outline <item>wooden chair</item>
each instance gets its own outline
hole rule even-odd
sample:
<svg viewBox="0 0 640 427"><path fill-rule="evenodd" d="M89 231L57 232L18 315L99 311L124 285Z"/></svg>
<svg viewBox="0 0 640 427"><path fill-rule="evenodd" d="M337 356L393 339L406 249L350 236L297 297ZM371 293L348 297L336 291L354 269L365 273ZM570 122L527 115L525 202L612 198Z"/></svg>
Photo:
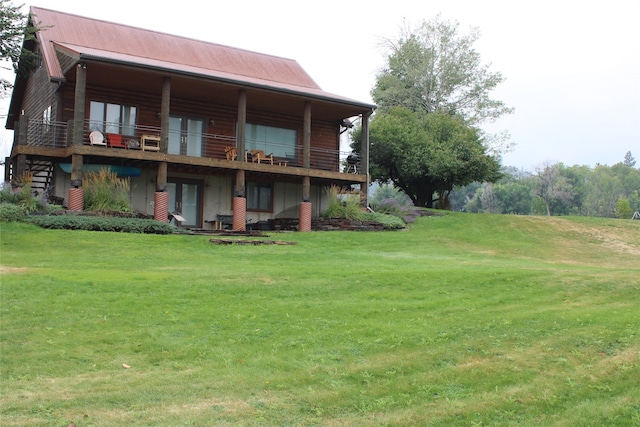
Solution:
<svg viewBox="0 0 640 427"><path fill-rule="evenodd" d="M109 147L128 148L128 146L124 140L123 142L123 138L122 135L118 134L107 134L107 139Z"/></svg>
<svg viewBox="0 0 640 427"><path fill-rule="evenodd" d="M228 160L235 160L237 157L237 151L236 147L230 146L226 147L225 148L225 152L227 161Z"/></svg>
<svg viewBox="0 0 640 427"><path fill-rule="evenodd" d="M252 161L258 163L268 163L272 165L273 165L273 154L266 155L263 150L251 150L252 157Z"/></svg>

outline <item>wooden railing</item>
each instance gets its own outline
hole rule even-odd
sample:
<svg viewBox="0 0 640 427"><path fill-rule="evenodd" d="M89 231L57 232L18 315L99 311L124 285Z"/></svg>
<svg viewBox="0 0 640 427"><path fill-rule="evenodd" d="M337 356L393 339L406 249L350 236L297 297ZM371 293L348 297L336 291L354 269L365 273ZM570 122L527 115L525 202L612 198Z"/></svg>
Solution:
<svg viewBox="0 0 640 427"><path fill-rule="evenodd" d="M73 127L73 122L44 122L40 120L29 120L26 126L26 136L18 134L25 127L16 122L16 136L15 141L19 144L23 143L30 146L36 146L56 148L63 148L72 145ZM329 171L361 174L360 161L348 163L347 159L350 153L343 151L314 148L310 148L310 168ZM201 157L223 159L227 159L226 149L236 145L235 137L222 135L202 133ZM280 146L272 143L260 148L267 154L273 152L286 153L279 157L274 155L274 165L293 167L303 167L303 147ZM122 139L125 145L117 146L136 149L142 149L141 141L144 135L159 136L162 130L158 127L137 125L134 130L134 135L129 136L123 135ZM84 123L83 144L90 145L90 124L88 120ZM111 147L108 143L106 149L123 149L121 148Z"/></svg>

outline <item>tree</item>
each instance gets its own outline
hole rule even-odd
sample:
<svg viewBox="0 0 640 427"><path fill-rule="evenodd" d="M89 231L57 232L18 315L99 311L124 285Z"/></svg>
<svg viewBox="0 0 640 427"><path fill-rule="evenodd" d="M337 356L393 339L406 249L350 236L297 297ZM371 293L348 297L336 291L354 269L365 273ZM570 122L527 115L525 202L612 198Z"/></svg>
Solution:
<svg viewBox="0 0 640 427"><path fill-rule="evenodd" d="M468 35L458 36L458 24L442 20L439 16L432 21L423 23L414 30L404 29L397 42L387 41L390 53L372 89L372 96L378 107L370 126L370 169L373 179L382 183L390 180L410 197L416 206L432 207L437 199L439 208L448 208L448 196L455 186L463 186L475 181L490 181L499 178L499 161L488 152L500 153L492 148L496 140L483 133L479 126L482 122L491 121L512 110L499 101L490 98L489 93L504 80L500 74L490 72L488 66L481 63L479 54L471 47L480 35L474 28ZM354 149L358 150L360 133L356 131L352 135Z"/></svg>
<svg viewBox="0 0 640 427"><path fill-rule="evenodd" d="M584 209L588 216L609 217L615 217L618 200L625 195L625 190L620 176L616 175L611 167L604 165L599 165L591 173L589 179L589 190L583 203ZM631 168L624 166L625 170Z"/></svg>
<svg viewBox="0 0 640 427"><path fill-rule="evenodd" d="M383 114L376 114L372 120L370 131L371 151L370 149L371 171L373 178L381 183L391 182L410 197L415 206L432 208L437 200L439 208L446 208L448 204L448 195L455 185L463 186L475 181L492 181L499 178L499 163L495 157L487 155L476 129L468 126L460 118L446 114L436 113L415 112L403 107L391 107Z"/></svg>
<svg viewBox="0 0 640 427"><path fill-rule="evenodd" d="M482 64L479 53L472 46L479 38L480 34L478 28L472 28L467 35L458 35L459 23L442 20L439 14L434 20L422 22L416 29L403 28L398 41L387 40L385 44L390 53L386 61L386 65L380 72L371 94L380 111L396 106L402 106L416 112L453 114L463 118L468 125L478 128L481 123L493 121L503 115L514 111L506 106L502 101L491 99L490 92L505 80L499 72L491 72L489 68L490 64ZM499 148L508 138L508 134L504 133L499 135L482 135L486 145L492 144L495 148L487 147L498 153L507 147Z"/></svg>
<svg viewBox="0 0 640 427"><path fill-rule="evenodd" d="M6 0L0 0L0 62L11 62L15 72L21 75L33 69L38 58L35 53L27 49L23 49L23 41L27 41L34 40L36 31L38 30L37 26L28 25L28 16L21 12L22 5L16 7L10 2ZM0 79L0 94L5 95L12 87L12 83L4 79Z"/></svg>
<svg viewBox="0 0 640 427"><path fill-rule="evenodd" d="M548 216L552 216L552 211L558 213L554 207L563 204L567 207L566 204L570 202L573 196L572 187L568 179L562 175L562 164L557 163L552 165L548 164L542 169L537 170L534 192L535 196L539 197L544 204L545 209Z"/></svg>
<svg viewBox="0 0 640 427"><path fill-rule="evenodd" d="M628 166L632 168L635 166L636 162L630 150L625 154L624 161L624 165Z"/></svg>

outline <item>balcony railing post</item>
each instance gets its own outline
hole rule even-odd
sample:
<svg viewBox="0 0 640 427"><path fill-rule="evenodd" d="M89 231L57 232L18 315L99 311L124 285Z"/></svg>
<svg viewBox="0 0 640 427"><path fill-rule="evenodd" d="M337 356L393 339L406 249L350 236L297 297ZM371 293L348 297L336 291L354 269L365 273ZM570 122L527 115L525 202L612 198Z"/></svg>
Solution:
<svg viewBox="0 0 640 427"><path fill-rule="evenodd" d="M74 120L68 120L67 125L67 131L65 137L65 145L66 147L70 147L73 143L73 139L74 131L73 132L74 126Z"/></svg>
<svg viewBox="0 0 640 427"><path fill-rule="evenodd" d="M28 116L26 114L22 114L19 122L19 126L18 137L16 141L18 145L27 145L28 130L29 120Z"/></svg>

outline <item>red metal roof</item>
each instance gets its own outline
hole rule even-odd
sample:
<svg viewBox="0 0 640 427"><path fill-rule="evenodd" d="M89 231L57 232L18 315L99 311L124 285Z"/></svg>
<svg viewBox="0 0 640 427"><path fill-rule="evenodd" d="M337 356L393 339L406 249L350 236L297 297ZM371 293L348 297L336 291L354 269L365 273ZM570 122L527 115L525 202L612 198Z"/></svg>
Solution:
<svg viewBox="0 0 640 427"><path fill-rule="evenodd" d="M275 89L295 92L333 100L359 104L366 108L374 106L324 92L295 60L245 50L129 26L36 7L31 7L31 14L42 29L36 36L41 43L44 60L51 80L61 80L65 78L56 54L56 49L63 49L78 56L148 66L183 73L199 75L205 78L219 79Z"/></svg>

